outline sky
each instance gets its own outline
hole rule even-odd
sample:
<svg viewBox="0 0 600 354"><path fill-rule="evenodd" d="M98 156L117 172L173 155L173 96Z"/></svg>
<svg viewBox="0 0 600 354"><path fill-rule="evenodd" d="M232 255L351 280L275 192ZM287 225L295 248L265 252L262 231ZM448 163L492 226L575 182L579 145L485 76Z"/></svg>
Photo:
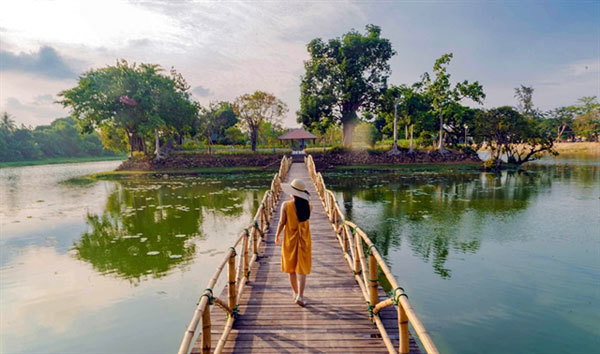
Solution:
<svg viewBox="0 0 600 354"><path fill-rule="evenodd" d="M78 76L90 69L113 65L122 58L130 62L159 64L167 70L173 67L183 75L192 88L193 97L203 105L220 100L232 101L238 96L260 90L272 93L288 105L289 111L283 121L285 127L297 126L295 112L299 109L300 81L304 71L303 62L308 59L306 44L314 38L329 39L339 37L353 29L363 32L367 23L382 27L382 37L389 39L397 53L390 61L392 72L388 82L396 85L414 83L425 72L431 72L434 61L443 54L452 52L454 56L448 69L453 81L480 81L487 96L482 107L489 108L504 105L515 105L514 88L522 84L534 87L534 104L543 111L574 103L582 96L600 96L600 1L316 1L129 1L125 0L49 1L4 0L0 2L0 112L8 112L19 125L38 126L71 113L55 102L59 92L77 85Z"/></svg>

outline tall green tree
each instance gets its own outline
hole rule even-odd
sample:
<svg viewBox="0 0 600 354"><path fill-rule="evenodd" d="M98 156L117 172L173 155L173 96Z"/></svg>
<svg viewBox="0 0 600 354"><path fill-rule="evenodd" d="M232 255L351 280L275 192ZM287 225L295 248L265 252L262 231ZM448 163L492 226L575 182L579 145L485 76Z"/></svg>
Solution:
<svg viewBox="0 0 600 354"><path fill-rule="evenodd" d="M521 86L514 89L515 93L514 97L517 98L518 103L517 105L517 109L519 112L527 117L531 117L532 118L536 117L538 112L534 106L533 101L533 96L534 88L530 86L520 85Z"/></svg>
<svg viewBox="0 0 600 354"><path fill-rule="evenodd" d="M306 46L311 58L304 63L305 73L301 82L301 88L300 109L297 113L297 121L312 130L320 126L319 131L324 132L329 124L340 123L343 128L343 145L347 146L351 144L353 128L359 119L358 114L374 110L387 87L387 80L391 72L388 61L395 53L389 40L381 37L381 28L374 25L367 25L365 35L353 30L345 34L340 38L330 39L327 43L319 38L313 40Z"/></svg>
<svg viewBox="0 0 600 354"><path fill-rule="evenodd" d="M586 96L588 97L583 97L578 100L579 103L573 106L573 108L577 114L573 122L574 128L576 135L583 137L589 141L600 141L600 103L597 102L597 96Z"/></svg>
<svg viewBox="0 0 600 354"><path fill-rule="evenodd" d="M541 127L550 133L556 134L556 141L560 141L568 132L568 135L572 136L572 132L573 120L576 112L573 106L562 106L546 112L542 115L544 119L541 122Z"/></svg>
<svg viewBox="0 0 600 354"><path fill-rule="evenodd" d="M273 95L262 91L257 91L252 94L246 94L236 98L233 106L236 114L240 119L240 123L243 129L250 134L251 148L255 153L258 137L259 127L265 122L275 123L279 121L288 111L287 105L282 101Z"/></svg>
<svg viewBox="0 0 600 354"><path fill-rule="evenodd" d="M6 111L2 113L0 120L0 130L2 130L8 133L15 132L13 131L17 129L15 122L12 118L12 116Z"/></svg>
<svg viewBox="0 0 600 354"><path fill-rule="evenodd" d="M210 102L208 106L201 109L198 121L198 131L206 138L209 149L209 154L211 151L210 146L214 143L223 143L227 142L226 132L228 128L235 126L239 121L231 103L223 101L224 102Z"/></svg>
<svg viewBox="0 0 600 354"><path fill-rule="evenodd" d="M179 138L185 134L197 115L197 108L190 100L187 85L181 76L171 69L170 76L164 75L160 66L153 64L130 64L124 60L119 60L116 65L98 69L92 69L80 76L77 86L59 93L60 102L63 106L71 108L73 116L78 120L84 132L90 132L107 124L126 131L131 154L135 151L146 152L146 140L158 133L158 129L173 129Z"/></svg>
<svg viewBox="0 0 600 354"><path fill-rule="evenodd" d="M439 118L439 141L438 148L440 152L445 152L444 143L444 129L445 119L444 112L448 105L459 102L466 98L470 99L475 102L481 104L486 95L483 91L482 85L477 81L470 83L467 79L452 86L450 79L451 75L447 72L447 68L453 56L452 52L443 55L434 62L433 70L435 79L431 80L428 73L424 73L424 81L427 86L427 93L431 96L433 109Z"/></svg>
<svg viewBox="0 0 600 354"><path fill-rule="evenodd" d="M386 123L382 130L387 133L393 132L395 103L398 103L397 108L398 124L403 123L405 130L405 138L410 137L410 152L414 151L414 132L415 124L421 123L422 120L426 118L426 114L431 108L431 99L424 93L422 82L418 82L410 86L403 85L399 86L393 86L386 90L383 96L379 110L377 115L384 118ZM380 127L379 118L375 120L375 127Z"/></svg>
<svg viewBox="0 0 600 354"><path fill-rule="evenodd" d="M526 162L537 159L545 152L556 154L553 148L553 134L549 134L541 128L539 121L533 118L527 117L517 111L513 108L508 106L504 106L484 111L480 111L476 119L475 132L476 142L481 143L486 142L489 149L491 150L493 167L500 170L502 162L502 155L506 156L507 163L511 164L520 165Z"/></svg>

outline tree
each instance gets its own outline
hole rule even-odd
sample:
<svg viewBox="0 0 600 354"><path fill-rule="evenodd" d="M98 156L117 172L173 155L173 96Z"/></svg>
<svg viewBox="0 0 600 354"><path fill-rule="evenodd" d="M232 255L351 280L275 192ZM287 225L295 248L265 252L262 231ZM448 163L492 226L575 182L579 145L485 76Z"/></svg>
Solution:
<svg viewBox="0 0 600 354"><path fill-rule="evenodd" d="M208 107L201 109L201 113L198 118L199 127L198 131L206 137L209 148L209 154L211 144L216 143L223 143L227 141L225 131L239 122L231 103L222 101L224 102L211 102Z"/></svg>
<svg viewBox="0 0 600 354"><path fill-rule="evenodd" d="M288 110L287 105L282 101L271 94L261 91L257 91L252 94L246 94L236 98L233 106L236 114L240 119L242 128L249 133L251 142L251 148L254 153L256 149L259 128L263 122L277 122Z"/></svg>
<svg viewBox="0 0 600 354"><path fill-rule="evenodd" d="M0 129L8 133L13 133L16 129L16 125L10 114L7 113L9 112L3 112L1 117L0 120Z"/></svg>
<svg viewBox="0 0 600 354"><path fill-rule="evenodd" d="M446 123L445 126L445 132L448 144L456 147L462 140L466 145L468 139L467 135L468 131L474 127L476 117L480 109L468 107L452 101L444 110L444 114Z"/></svg>
<svg viewBox="0 0 600 354"><path fill-rule="evenodd" d="M517 98L518 103L517 108L519 112L527 117L533 118L537 116L538 112L534 107L533 100L533 96L534 88L523 85L520 85L520 87L515 88L515 93L514 97Z"/></svg>
<svg viewBox="0 0 600 354"><path fill-rule="evenodd" d="M245 145L247 140L247 136L236 126L232 126L228 128L224 132L226 139L227 144Z"/></svg>
<svg viewBox="0 0 600 354"><path fill-rule="evenodd" d="M341 123L343 130L343 145L347 146L351 144L354 124L359 120L357 113L374 110L387 86L387 79L391 72L388 61L395 53L389 40L380 37L381 29L374 25L366 25L366 35L353 30L339 38L331 39L326 43L319 38L313 40L306 46L310 56L310 60L304 62L305 74L302 78L301 87L300 109L297 113L297 121L312 130L322 124L320 131L324 132L329 124L336 123Z"/></svg>
<svg viewBox="0 0 600 354"><path fill-rule="evenodd" d="M550 111L546 112L542 115L544 118L541 122L541 127L550 133L556 134L556 141L561 141L564 135L570 132L569 135L572 135L571 128L573 124L573 119L576 112L573 106L567 106L565 107L559 107Z"/></svg>
<svg viewBox="0 0 600 354"><path fill-rule="evenodd" d="M258 133L258 140L261 145L269 146L275 148L276 145L280 143L278 137L286 133L287 129L284 129L279 123L275 122L263 122L259 128Z"/></svg>
<svg viewBox="0 0 600 354"><path fill-rule="evenodd" d="M393 131L394 117L394 104L398 102L397 110L398 120L405 125L405 137L407 138L409 127L410 129L410 147L409 151L413 153L414 147L413 141L414 139L414 130L415 124L419 122L425 118L425 114L431 109L431 101L427 95L423 92L423 85L420 81L410 86L400 85L402 86L393 86L386 90L383 96L381 105L378 113L378 117L375 121L375 127L381 126L379 117L383 117L386 123L383 129L384 133Z"/></svg>
<svg viewBox="0 0 600 354"><path fill-rule="evenodd" d="M450 53L443 55L435 61L433 68L435 74L435 78L431 83L428 72L423 75L423 80L427 86L426 92L431 96L432 102L432 106L435 112L439 117L439 142L438 147L439 151L443 153L446 151L444 147L444 111L449 104L460 102L463 98L468 98L477 103L481 104L484 98L486 97L482 87L477 80L471 84L467 80L457 83L453 88L450 82L450 75L446 70L454 54Z"/></svg>
<svg viewBox="0 0 600 354"><path fill-rule="evenodd" d="M584 137L589 141L598 141L600 136L600 104L596 100L596 96L590 96L586 97L583 97L578 100L580 103L572 107L577 115L574 119L574 128L576 135Z"/></svg>
<svg viewBox="0 0 600 354"><path fill-rule="evenodd" d="M502 162L502 154L506 155L507 163L511 164L520 165L526 162L534 160L540 157L543 152L556 153L553 147L553 135L546 132L540 127L540 122L532 118L526 117L511 107L507 106L503 106L485 111L480 111L475 122L475 138L478 143L486 142L492 153L492 157L491 161L496 169L500 169Z"/></svg>
<svg viewBox="0 0 600 354"><path fill-rule="evenodd" d="M130 65L124 60L119 60L116 65L88 71L81 76L76 87L59 93L60 102L63 106L71 108L73 116L77 119L84 132L90 132L102 126L110 125L126 130L131 154L135 151L146 152L146 139L157 134L160 128L172 129L177 135L179 141L186 132L197 113L197 108L189 99L188 87L182 76L171 70L170 76L163 75L160 65L150 64Z"/></svg>
<svg viewBox="0 0 600 354"><path fill-rule="evenodd" d="M101 142L103 147L114 152L121 153L127 152L128 148L128 137L126 132L123 128L117 127L111 124L107 124L100 127L99 132Z"/></svg>

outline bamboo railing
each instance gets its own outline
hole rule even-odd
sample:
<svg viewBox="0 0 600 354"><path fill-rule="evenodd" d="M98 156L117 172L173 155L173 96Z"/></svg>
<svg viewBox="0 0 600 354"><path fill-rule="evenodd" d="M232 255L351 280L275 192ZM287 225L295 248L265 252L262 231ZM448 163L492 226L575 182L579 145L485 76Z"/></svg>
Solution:
<svg viewBox="0 0 600 354"><path fill-rule="evenodd" d="M274 176L269 190L265 192L264 196L251 225L242 231L233 246L229 248L213 276L209 281L201 296L189 325L182 340L178 353L183 354L189 353L192 344L199 324L201 323L201 345L203 353L210 353L213 349L211 341L211 332L210 305L216 305L227 313L227 320L218 343L214 347L214 353L221 353L238 313L238 305L250 274L250 269L259 256L259 247L270 225L281 190L281 182L285 179L292 162L292 158L284 156L281 161L279 172ZM226 300L214 296L213 289L227 264L228 296ZM235 249L241 245L240 255ZM239 254L239 259L236 267L236 259Z"/></svg>
<svg viewBox="0 0 600 354"><path fill-rule="evenodd" d="M344 256L358 283L367 304L367 309L371 318L378 328L389 353L409 353L409 331L408 324L410 323L427 353L440 353L413 309L403 288L399 286L397 281L373 243L362 229L353 223L346 220L337 203L334 194L326 188L322 175L316 172L314 161L311 155L306 155L305 164L312 179L342 248ZM383 308L396 305L398 315L399 341L398 351L397 352L378 314ZM379 301L378 285L379 271L383 274L393 289L392 297L383 301ZM368 257L368 263L364 251L366 247Z"/></svg>

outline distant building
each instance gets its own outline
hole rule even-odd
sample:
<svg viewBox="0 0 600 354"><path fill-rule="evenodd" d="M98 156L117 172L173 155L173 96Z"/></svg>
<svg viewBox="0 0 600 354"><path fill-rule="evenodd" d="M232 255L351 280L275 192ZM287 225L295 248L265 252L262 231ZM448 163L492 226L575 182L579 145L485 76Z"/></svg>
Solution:
<svg viewBox="0 0 600 354"><path fill-rule="evenodd" d="M290 140L290 145L293 150L302 150L306 147L305 140L312 140L315 144L318 137L304 130L304 129L299 128L297 129L290 129L287 133L283 135L278 138L280 140ZM299 142L296 147L295 141Z"/></svg>

